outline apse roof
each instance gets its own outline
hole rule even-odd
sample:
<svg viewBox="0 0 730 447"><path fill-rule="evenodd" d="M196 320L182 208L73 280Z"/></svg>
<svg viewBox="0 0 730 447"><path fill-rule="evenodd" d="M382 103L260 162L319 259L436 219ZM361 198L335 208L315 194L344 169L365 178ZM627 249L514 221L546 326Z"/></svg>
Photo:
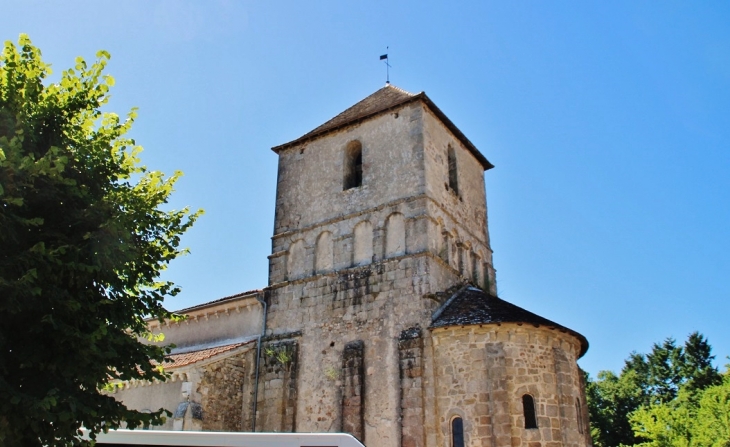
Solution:
<svg viewBox="0 0 730 447"><path fill-rule="evenodd" d="M571 334L581 342L581 350L579 357L583 356L588 348L588 341L584 336L572 330L497 297L490 295L475 287L468 286L461 289L453 295L434 313L433 318L432 328L455 326L463 326L481 324L515 323L530 324L536 326L542 326Z"/></svg>
<svg viewBox="0 0 730 447"><path fill-rule="evenodd" d="M318 137L327 133L364 120L410 102L419 100L423 102L480 162L486 171L494 167L436 105L428 97L424 92L414 94L387 83L385 86L323 124L302 136L287 143L271 148L277 154L279 151Z"/></svg>

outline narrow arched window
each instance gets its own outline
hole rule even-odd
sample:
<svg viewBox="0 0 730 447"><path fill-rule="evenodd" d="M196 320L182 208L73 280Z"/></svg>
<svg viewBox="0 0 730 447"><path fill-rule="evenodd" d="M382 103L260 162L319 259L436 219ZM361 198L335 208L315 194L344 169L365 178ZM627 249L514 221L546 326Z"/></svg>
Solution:
<svg viewBox="0 0 730 447"><path fill-rule="evenodd" d="M464 440L463 420L459 417L454 417L451 422L451 438L452 440L451 447L465 447Z"/></svg>
<svg viewBox="0 0 730 447"><path fill-rule="evenodd" d="M580 400L580 399L576 398L575 403L576 414L577 420L577 424L579 433L583 434L584 432L583 416L582 411Z"/></svg>
<svg viewBox="0 0 730 447"><path fill-rule="evenodd" d="M363 171L362 152L362 145L359 141L355 140L348 143L345 151L344 168L344 180L343 187L345 190L362 186Z"/></svg>
<svg viewBox="0 0 730 447"><path fill-rule="evenodd" d="M458 195L459 191L458 186L457 163L454 149L449 145L447 155L448 163L449 185L449 189Z"/></svg>
<svg viewBox="0 0 730 447"><path fill-rule="evenodd" d="M538 428L537 423L534 401L533 396L526 394L522 396L525 428L530 429Z"/></svg>

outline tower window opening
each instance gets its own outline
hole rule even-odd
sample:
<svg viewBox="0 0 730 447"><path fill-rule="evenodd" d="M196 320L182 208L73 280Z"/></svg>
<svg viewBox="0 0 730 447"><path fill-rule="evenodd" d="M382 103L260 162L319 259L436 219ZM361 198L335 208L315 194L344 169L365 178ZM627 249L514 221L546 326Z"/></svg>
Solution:
<svg viewBox="0 0 730 447"><path fill-rule="evenodd" d="M464 438L463 421L461 417L454 417L451 422L451 447L465 447Z"/></svg>
<svg viewBox="0 0 730 447"><path fill-rule="evenodd" d="M356 140L349 143L346 147L344 165L345 169L344 176L344 183L343 188L345 190L362 186L363 171L362 154L362 144Z"/></svg>
<svg viewBox="0 0 730 447"><path fill-rule="evenodd" d="M458 185L457 164L454 150L450 145L448 148L447 160L448 158L449 189L453 192L458 195L459 192Z"/></svg>
<svg viewBox="0 0 730 447"><path fill-rule="evenodd" d="M522 395L525 429L533 429L538 428L535 409L534 400L532 396L528 394Z"/></svg>

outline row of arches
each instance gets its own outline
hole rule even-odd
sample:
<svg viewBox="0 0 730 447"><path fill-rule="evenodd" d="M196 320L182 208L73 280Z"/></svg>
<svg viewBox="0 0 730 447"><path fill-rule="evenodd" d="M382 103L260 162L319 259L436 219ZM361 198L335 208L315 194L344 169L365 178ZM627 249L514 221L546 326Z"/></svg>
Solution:
<svg viewBox="0 0 730 447"><path fill-rule="evenodd" d="M296 279L312 274L319 274L333 271L335 267L335 255L334 238L332 232L325 230L316 237L313 249L313 257L307 257L307 247L304 239L298 239L290 245L287 258L287 275L289 280ZM352 236L352 244L348 266L360 266L372 263L374 258L374 227L370 221L364 220L354 226ZM405 217L400 213L392 213L386 220L384 229L385 237L383 257L387 258L399 256L406 253L406 230Z"/></svg>
<svg viewBox="0 0 730 447"><path fill-rule="evenodd" d="M489 275L488 268L483 255L480 251L474 250L469 242L461 242L457 236L447 231L441 231L441 237L437 249L440 257L455 270L459 272L461 276L471 279L476 284L487 289L489 285Z"/></svg>

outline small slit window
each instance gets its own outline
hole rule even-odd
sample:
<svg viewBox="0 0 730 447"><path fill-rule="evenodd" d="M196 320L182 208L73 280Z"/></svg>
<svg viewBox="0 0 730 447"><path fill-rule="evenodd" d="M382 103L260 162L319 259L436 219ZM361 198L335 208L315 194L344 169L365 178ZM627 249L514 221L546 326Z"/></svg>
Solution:
<svg viewBox="0 0 730 447"><path fill-rule="evenodd" d="M448 159L449 188L451 191L458 195L459 191L458 188L458 184L457 165L455 153L453 148L450 145L448 148L447 161Z"/></svg>
<svg viewBox="0 0 730 447"><path fill-rule="evenodd" d="M459 417L454 417L451 422L451 447L465 447L464 440L463 420Z"/></svg>
<svg viewBox="0 0 730 447"><path fill-rule="evenodd" d="M584 428L582 410L580 400L576 397L575 404L578 430L580 434L584 434Z"/></svg>
<svg viewBox="0 0 730 447"><path fill-rule="evenodd" d="M345 190L362 186L363 171L362 154L362 146L360 142L356 140L349 142L345 150L344 171L344 182L343 189Z"/></svg>
<svg viewBox="0 0 730 447"><path fill-rule="evenodd" d="M534 401L533 397L528 394L524 394L522 398L524 417L524 423L526 429L533 429L538 428L537 423Z"/></svg>

